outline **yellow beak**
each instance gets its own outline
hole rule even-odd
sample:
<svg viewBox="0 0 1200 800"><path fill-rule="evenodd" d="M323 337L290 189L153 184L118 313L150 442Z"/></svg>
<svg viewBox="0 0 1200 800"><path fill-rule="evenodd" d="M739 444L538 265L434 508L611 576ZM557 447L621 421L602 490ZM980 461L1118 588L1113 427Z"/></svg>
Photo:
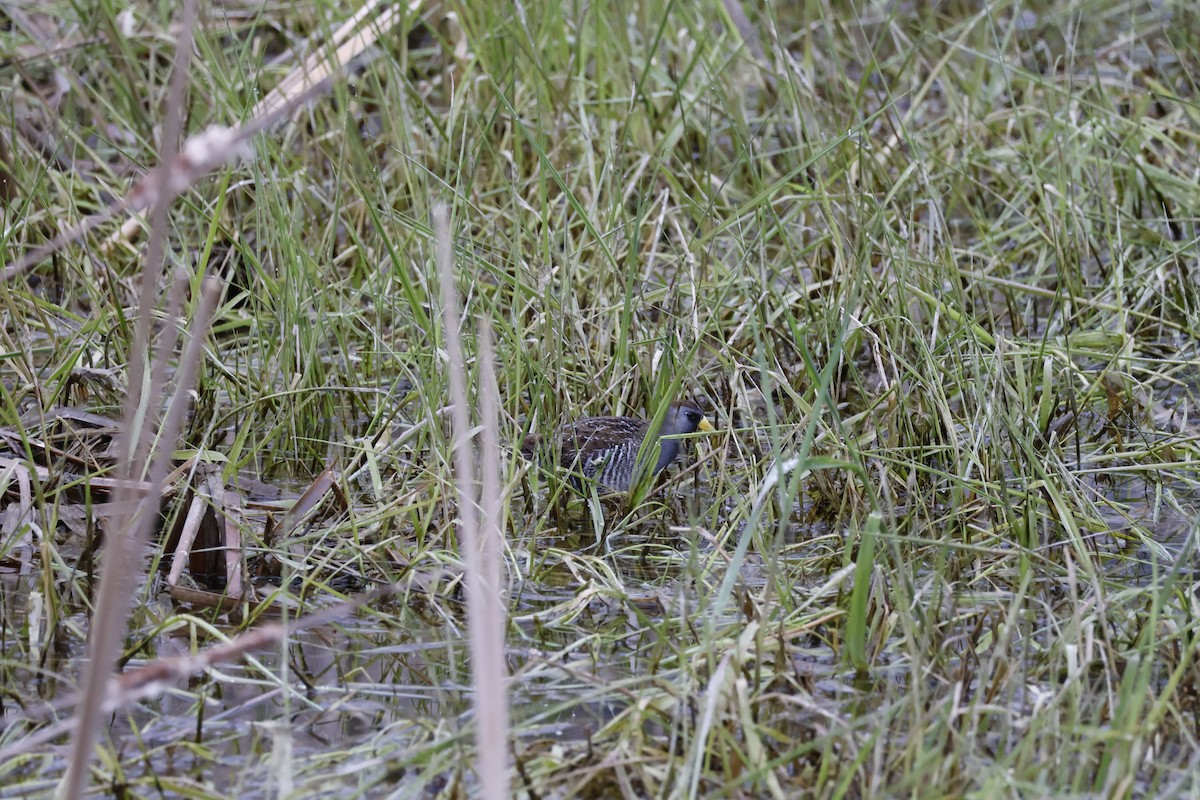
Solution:
<svg viewBox="0 0 1200 800"><path fill-rule="evenodd" d="M707 417L703 417L697 427L698 431L709 432L713 432L717 429L710 423Z"/></svg>

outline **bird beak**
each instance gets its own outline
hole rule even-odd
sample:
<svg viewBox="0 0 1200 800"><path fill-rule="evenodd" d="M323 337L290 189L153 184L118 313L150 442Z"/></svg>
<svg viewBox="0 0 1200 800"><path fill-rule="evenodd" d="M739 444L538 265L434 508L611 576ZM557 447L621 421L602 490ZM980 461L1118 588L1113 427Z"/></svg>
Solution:
<svg viewBox="0 0 1200 800"><path fill-rule="evenodd" d="M697 427L698 430L704 432L713 432L717 429L710 423L707 417L703 417Z"/></svg>

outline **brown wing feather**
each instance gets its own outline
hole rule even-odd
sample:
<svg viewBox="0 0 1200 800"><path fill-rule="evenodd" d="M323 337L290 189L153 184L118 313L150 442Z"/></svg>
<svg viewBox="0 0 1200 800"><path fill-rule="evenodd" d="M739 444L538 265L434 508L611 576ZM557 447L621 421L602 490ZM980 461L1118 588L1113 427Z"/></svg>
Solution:
<svg viewBox="0 0 1200 800"><path fill-rule="evenodd" d="M639 447L648 427L648 422L628 417L593 417L581 419L560 429L558 436L563 464L569 464L575 461L577 456L582 456L581 460L587 461L594 457L600 457L606 452L631 442Z"/></svg>

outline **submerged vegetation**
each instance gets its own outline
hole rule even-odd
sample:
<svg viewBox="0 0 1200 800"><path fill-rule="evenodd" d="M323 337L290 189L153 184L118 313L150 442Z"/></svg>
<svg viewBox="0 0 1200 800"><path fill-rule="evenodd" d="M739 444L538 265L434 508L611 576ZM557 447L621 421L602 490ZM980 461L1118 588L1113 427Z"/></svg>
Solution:
<svg viewBox="0 0 1200 800"><path fill-rule="evenodd" d="M1200 11L1183 2L735 3L423 3L370 7L364 51L263 125L260 100L294 75L311 77L355 10L338 3L216 4L181 24L175 4L49 3L0 8L0 266L0 795L51 796L66 772L91 635L108 625L125 683L99 719L91 791L128 797L466 797L493 789L479 751L498 759L513 795L532 797L1177 797L1200 793L1197 510L1200 506L1200 250ZM679 462L631 493L607 497L520 458L521 441L587 415L662 419L675 399L698 402L717 431L687 435ZM154 468L121 470L149 452L164 453L161 514L127 566L138 578L129 622L94 613L124 491L155 491ZM502 645L470 640L475 576L458 527L471 516L503 530L499 590L481 595L504 614ZM166 204L144 177L158 163L210 164L174 138L255 128ZM508 735L480 734L478 677L507 672ZM158 416L157 380L181 412L178 436L133 431ZM94 214L110 215L72 241L36 250ZM492 437L499 441L498 506L488 504ZM473 489L463 470L482 474L481 512L463 513ZM152 353L166 358L156 370L138 340L143 309Z"/></svg>

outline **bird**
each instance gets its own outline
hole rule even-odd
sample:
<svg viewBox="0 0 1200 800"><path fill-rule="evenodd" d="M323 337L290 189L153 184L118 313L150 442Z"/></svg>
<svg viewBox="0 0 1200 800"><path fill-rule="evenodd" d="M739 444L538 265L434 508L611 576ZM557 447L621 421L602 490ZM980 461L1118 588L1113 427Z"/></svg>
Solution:
<svg viewBox="0 0 1200 800"><path fill-rule="evenodd" d="M575 475L570 482L578 489L583 487L578 474L609 491L625 492L630 489L638 472L638 457L650 428L650 421L626 416L586 417L561 426L552 436L552 446L558 450L558 464L569 468ZM678 458L681 442L676 438L664 438L701 431L710 432L715 430L701 409L691 401L674 402L666 411L658 433L658 454L652 475L656 475ZM532 434L523 441L521 453L527 460L536 461L540 452L545 450L542 437ZM646 447L642 457L644 461L652 457L655 448L651 445Z"/></svg>

